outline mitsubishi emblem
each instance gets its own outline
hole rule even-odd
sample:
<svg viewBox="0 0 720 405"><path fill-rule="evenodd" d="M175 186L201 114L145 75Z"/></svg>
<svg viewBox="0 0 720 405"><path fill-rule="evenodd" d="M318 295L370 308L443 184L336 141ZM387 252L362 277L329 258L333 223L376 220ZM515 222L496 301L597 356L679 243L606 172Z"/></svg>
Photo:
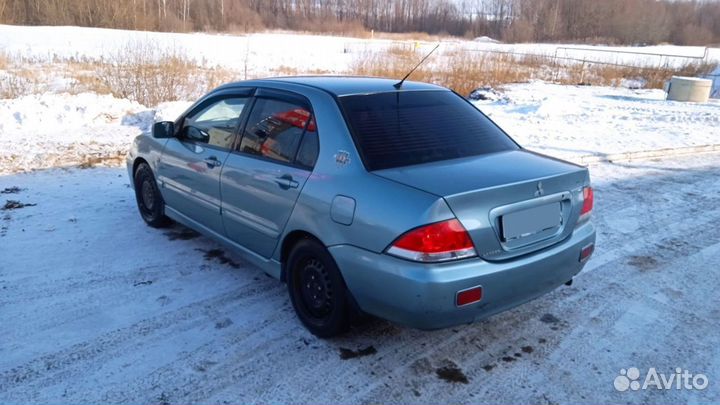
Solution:
<svg viewBox="0 0 720 405"><path fill-rule="evenodd" d="M348 152L344 150L338 150L336 154L334 156L336 163L339 166L345 166L349 164L350 162L350 157Z"/></svg>
<svg viewBox="0 0 720 405"><path fill-rule="evenodd" d="M538 197L543 195L544 193L543 186L541 181L540 180L537 184L537 191L535 192L535 196Z"/></svg>

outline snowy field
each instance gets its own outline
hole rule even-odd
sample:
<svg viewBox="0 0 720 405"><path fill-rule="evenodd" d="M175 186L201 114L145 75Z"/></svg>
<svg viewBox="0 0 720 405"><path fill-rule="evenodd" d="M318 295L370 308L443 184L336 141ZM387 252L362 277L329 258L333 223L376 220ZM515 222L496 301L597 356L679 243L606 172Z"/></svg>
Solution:
<svg viewBox="0 0 720 405"><path fill-rule="evenodd" d="M87 59L96 60L113 54L130 42L152 42L162 47L183 50L191 57L207 65L241 69L247 64L252 75L266 75L279 65L302 70L318 69L332 73L344 73L357 53L382 49L399 44L408 44L429 51L436 43L420 41L393 41L385 39L364 39L348 37L274 32L242 35L165 33L78 27L36 27L0 25L0 50L32 60L49 62L73 59ZM481 41L445 39L441 50L492 50L583 59L616 63L626 63L653 66L667 65L672 66L692 61L683 57L704 58L707 62L720 61L720 48L711 48L669 45L642 47L615 47L562 44L504 44ZM639 55L614 53L605 51L639 52ZM657 56L653 54L667 54L676 56Z"/></svg>
<svg viewBox="0 0 720 405"><path fill-rule="evenodd" d="M0 190L9 189L2 197L33 206L2 211L0 242L0 402L4 404L156 404L281 403L304 404L406 403L589 404L605 403L706 404L720 402L720 352L717 332L720 328L720 272L719 154L622 164L591 165L596 193L594 220L599 230L596 254L571 287L563 287L535 301L476 324L426 333L373 319L335 340L319 340L307 332L295 317L284 286L209 239L181 227L159 230L146 227L138 216L125 171L118 168L55 170L0 176ZM631 367L671 374L677 367L709 376L709 386L703 391L674 390L616 391L612 385L620 370ZM460 370L448 381L437 373L444 366Z"/></svg>

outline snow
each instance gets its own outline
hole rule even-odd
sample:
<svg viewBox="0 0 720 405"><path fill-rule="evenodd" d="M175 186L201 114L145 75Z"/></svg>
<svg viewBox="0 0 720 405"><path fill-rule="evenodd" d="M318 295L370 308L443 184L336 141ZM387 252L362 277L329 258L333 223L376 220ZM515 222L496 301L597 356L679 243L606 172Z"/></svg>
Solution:
<svg viewBox="0 0 720 405"><path fill-rule="evenodd" d="M718 343L720 238L719 181L720 154L628 164L599 164L590 167L597 202L592 217L598 228L597 251L574 284L479 323L431 332L413 330L371 319L336 340L319 340L308 333L296 319L284 286L215 242L179 226L163 230L148 228L140 219L124 168L49 170L0 176L0 198L38 204L0 212L0 401L5 404L186 403L358 404L513 403L718 403L720 388L712 379L720 373L720 352ZM611 387L620 370L631 367L670 373L677 367L708 375L712 383L704 390L655 390L618 393ZM437 369L454 366L468 378L468 385L439 379ZM343 360L341 349L368 349L366 356ZM226 261L217 260L218 248Z"/></svg>
<svg viewBox="0 0 720 405"><path fill-rule="evenodd" d="M153 43L165 49L181 50L206 66L221 66L243 71L246 66L251 77L269 75L281 66L304 71L321 71L331 73L345 73L358 54L369 51L385 49L396 44L407 44L426 52L434 47L435 43L420 41L394 41L382 39L368 39L280 32L255 33L243 35L191 33L165 33L78 27L18 26L0 25L0 50L34 61L95 60L113 55L130 43ZM473 40L449 39L443 41L442 52L490 50L534 54L619 63L656 66L675 66L700 59L689 59L685 57L704 58L708 61L720 61L720 48L710 48L668 45L643 47L617 47L562 44L511 44L495 43L490 39L481 41ZM617 51L638 53L620 55ZM655 53L663 53L677 56L659 56Z"/></svg>
<svg viewBox="0 0 720 405"><path fill-rule="evenodd" d="M716 100L702 104L666 101L664 92L660 90L633 90L621 88L558 85L541 82L511 85L503 87L505 99L498 101L474 101L475 105L495 121L523 146L544 153L577 162L584 156L599 156L620 153L720 144L720 103Z"/></svg>
<svg viewBox="0 0 720 405"><path fill-rule="evenodd" d="M196 60L199 64L207 66L222 66L242 71L247 65L249 74L265 76L282 66L306 70L320 70L332 72L345 71L353 56L345 52L345 44L359 39L332 36L306 35L291 33L263 33L244 35L166 33L79 27L69 26L65 27L47 26L32 27L0 25L0 48L11 55L18 55L33 61L47 62L69 60L96 60L113 56L131 43L148 43L156 45L160 48L181 52Z"/></svg>
<svg viewBox="0 0 720 405"><path fill-rule="evenodd" d="M39 95L31 95L9 100L0 100L0 173L19 171L86 163L90 160L117 159L124 157L133 138L144 131L148 131L155 120L175 119L190 103L186 102L165 103L152 110L132 101L92 93L84 93L76 95L46 93Z"/></svg>
<svg viewBox="0 0 720 405"><path fill-rule="evenodd" d="M499 43L499 41L487 36L481 36L473 39L474 42L485 43Z"/></svg>
<svg viewBox="0 0 720 405"><path fill-rule="evenodd" d="M2 142L0 153L3 172L11 169L24 170L57 166L65 161L69 162L80 163L89 157L110 156L124 153L132 139L140 130L135 124L144 125L144 120L138 119L137 114L143 114L145 108L136 103L107 96L102 96L90 93L75 95L46 93L41 95L32 95L10 100L0 100L0 138Z"/></svg>

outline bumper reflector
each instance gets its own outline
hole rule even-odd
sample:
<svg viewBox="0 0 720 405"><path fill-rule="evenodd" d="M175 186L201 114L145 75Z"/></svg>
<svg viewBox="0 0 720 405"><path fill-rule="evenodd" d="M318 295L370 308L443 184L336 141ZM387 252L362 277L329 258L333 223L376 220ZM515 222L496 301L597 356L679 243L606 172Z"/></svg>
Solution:
<svg viewBox="0 0 720 405"><path fill-rule="evenodd" d="M477 286L472 288L460 291L456 295L456 306L463 306L471 304L477 302L481 300L483 294L481 286Z"/></svg>
<svg viewBox="0 0 720 405"><path fill-rule="evenodd" d="M581 249L579 261L582 262L586 260L591 256L594 251L594 244L589 244Z"/></svg>

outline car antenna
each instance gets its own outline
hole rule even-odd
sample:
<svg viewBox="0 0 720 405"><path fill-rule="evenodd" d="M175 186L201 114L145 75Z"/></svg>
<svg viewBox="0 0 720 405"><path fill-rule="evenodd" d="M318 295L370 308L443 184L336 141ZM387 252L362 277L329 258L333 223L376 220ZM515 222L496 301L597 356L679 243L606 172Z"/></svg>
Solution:
<svg viewBox="0 0 720 405"><path fill-rule="evenodd" d="M405 80L427 59L440 45L440 43L438 43L419 63L402 78L399 82L393 85L395 89L400 89Z"/></svg>

